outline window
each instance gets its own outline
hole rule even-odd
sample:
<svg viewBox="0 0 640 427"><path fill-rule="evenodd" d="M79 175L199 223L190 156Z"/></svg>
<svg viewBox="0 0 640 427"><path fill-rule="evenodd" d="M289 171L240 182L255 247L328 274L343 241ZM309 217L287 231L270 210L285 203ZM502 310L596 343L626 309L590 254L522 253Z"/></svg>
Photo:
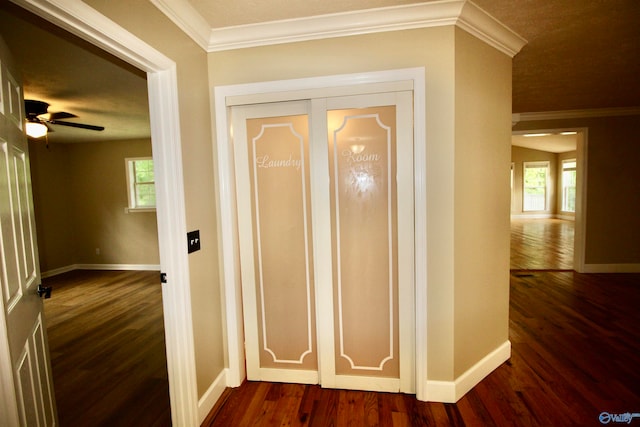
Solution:
<svg viewBox="0 0 640 427"><path fill-rule="evenodd" d="M154 170L153 161L151 157L145 157L143 158L129 158L125 159L127 171L128 197L130 210L144 210L155 209L156 205L155 189Z"/></svg>
<svg viewBox="0 0 640 427"><path fill-rule="evenodd" d="M547 188L548 178L549 162L524 162L523 187L523 211L545 211L547 207Z"/></svg>
<svg viewBox="0 0 640 427"><path fill-rule="evenodd" d="M576 159L568 159L562 161L562 211L567 212L575 212L576 186Z"/></svg>
<svg viewBox="0 0 640 427"><path fill-rule="evenodd" d="M514 187L515 164L512 162L510 166L510 208L512 212L516 210L517 208L513 205L515 205L514 200L515 202Z"/></svg>

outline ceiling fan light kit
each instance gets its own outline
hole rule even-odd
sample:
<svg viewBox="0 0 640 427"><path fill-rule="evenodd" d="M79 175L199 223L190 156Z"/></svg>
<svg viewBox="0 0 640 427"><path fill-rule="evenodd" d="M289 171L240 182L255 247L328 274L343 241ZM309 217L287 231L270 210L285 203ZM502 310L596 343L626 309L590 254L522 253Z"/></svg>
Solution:
<svg viewBox="0 0 640 427"><path fill-rule="evenodd" d="M26 126L26 132L29 137L37 139L42 137L46 135L48 130L45 124L39 122L27 121Z"/></svg>
<svg viewBox="0 0 640 427"><path fill-rule="evenodd" d="M100 131L104 130L104 126L98 126L72 122L61 121L60 119L72 118L77 116L71 113L63 112L48 112L49 104L45 102L36 100L25 100L26 124L26 132L29 137L37 139L47 135L49 131L54 132L48 125L58 125L89 130Z"/></svg>

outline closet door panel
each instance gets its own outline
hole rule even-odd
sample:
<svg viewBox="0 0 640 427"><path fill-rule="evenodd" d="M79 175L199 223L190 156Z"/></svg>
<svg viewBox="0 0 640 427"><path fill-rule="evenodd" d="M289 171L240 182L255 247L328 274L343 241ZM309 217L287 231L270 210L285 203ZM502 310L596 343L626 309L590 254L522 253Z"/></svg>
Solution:
<svg viewBox="0 0 640 427"><path fill-rule="evenodd" d="M337 375L360 375L399 378L397 250L397 236L395 174L395 105L363 109L332 110L328 112L332 217L332 257L334 268L334 314Z"/></svg>
<svg viewBox="0 0 640 427"><path fill-rule="evenodd" d="M245 328L247 332L247 365L249 379L280 381L317 382L317 362L314 288L312 266L311 223L308 164L308 116L304 114L295 115L269 116L278 110L263 111L260 118L259 110L244 116L238 126L242 126L235 149L237 174L237 190L241 241L243 289L245 294Z"/></svg>

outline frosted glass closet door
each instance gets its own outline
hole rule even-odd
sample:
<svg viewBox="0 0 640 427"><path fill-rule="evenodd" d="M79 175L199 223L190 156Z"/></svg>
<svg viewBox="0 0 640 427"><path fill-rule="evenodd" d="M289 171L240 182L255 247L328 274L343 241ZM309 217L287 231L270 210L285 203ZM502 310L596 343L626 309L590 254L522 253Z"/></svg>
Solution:
<svg viewBox="0 0 640 427"><path fill-rule="evenodd" d="M322 383L336 387L390 391L413 390L413 202L413 177L411 109L411 93L388 94L333 98L326 101L326 131L329 176L330 256L332 266L333 352L323 362Z"/></svg>
<svg viewBox="0 0 640 427"><path fill-rule="evenodd" d="M414 392L413 207L413 178L411 92L401 92L238 107L233 108L233 126L239 242L248 379L286 382L317 383L329 387L384 391Z"/></svg>
<svg viewBox="0 0 640 427"><path fill-rule="evenodd" d="M315 319L315 308L311 236L311 211L309 191L308 122L305 104L292 103L236 109L234 117L235 155L236 165L239 227L243 289L248 379L308 383L318 383Z"/></svg>

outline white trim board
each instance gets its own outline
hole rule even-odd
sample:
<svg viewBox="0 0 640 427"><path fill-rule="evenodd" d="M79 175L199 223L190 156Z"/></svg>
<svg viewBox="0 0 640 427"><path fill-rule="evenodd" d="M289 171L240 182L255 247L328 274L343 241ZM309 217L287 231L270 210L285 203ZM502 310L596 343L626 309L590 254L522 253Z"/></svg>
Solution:
<svg viewBox="0 0 640 427"><path fill-rule="evenodd" d="M216 140L218 177L217 182L220 247L221 280L223 284L223 297L226 314L226 350L229 369L228 386L238 387L245 377L245 364L241 290L239 270L237 227L234 162L228 126L230 118L227 106L230 97L272 94L278 101L283 101L283 92L298 93L317 88L343 88L352 95L354 87L368 87L372 84L412 80L414 93L414 149L415 259L426 259L426 192L424 160L426 156L425 93L425 69L420 67L407 69L296 79L285 81L265 82L215 87L213 96L215 104ZM427 306L426 277L426 266L422 263L414 263L416 321L416 390L418 399L425 400L426 369L427 343L426 337L427 325L426 314L422 308Z"/></svg>
<svg viewBox="0 0 640 427"><path fill-rule="evenodd" d="M174 425L187 426L198 425L198 405L188 258L184 246L186 227L182 156L178 101L177 71L175 62L94 9L82 1L68 0L11 0L15 3L147 73L153 157L155 166L156 178L158 233L160 262L163 271L167 273L168 283L162 285L163 303L169 385L172 421Z"/></svg>
<svg viewBox="0 0 640 427"><path fill-rule="evenodd" d="M511 219L551 219L555 218L555 215L551 213L532 213L530 214L511 214Z"/></svg>
<svg viewBox="0 0 640 427"><path fill-rule="evenodd" d="M511 344L508 340L498 347L453 381L427 381L426 385L428 400L447 403L455 403L488 375L510 358L511 352Z"/></svg>
<svg viewBox="0 0 640 427"><path fill-rule="evenodd" d="M514 125L520 122L550 120L558 120L582 118L616 117L621 116L640 115L640 107L624 107L620 108L593 109L581 110L570 110L539 112L530 112L516 113L512 114L512 124Z"/></svg>
<svg viewBox="0 0 640 427"><path fill-rule="evenodd" d="M515 56L526 43L526 40L505 26L472 2L465 0L444 0L337 13L251 24L217 28L210 28L204 19L188 1L151 0L154 5L206 51L210 52L338 37L402 30L455 25L511 57Z"/></svg>
<svg viewBox="0 0 640 427"><path fill-rule="evenodd" d="M617 264L584 264L584 269L581 273L640 273L640 263L621 263Z"/></svg>
<svg viewBox="0 0 640 427"><path fill-rule="evenodd" d="M554 214L554 218L564 220L571 221L575 221L575 214L556 214L555 216Z"/></svg>
<svg viewBox="0 0 640 427"><path fill-rule="evenodd" d="M575 221L575 215L563 214L540 213L542 214L510 214L511 219L559 219L571 221Z"/></svg>
<svg viewBox="0 0 640 427"><path fill-rule="evenodd" d="M226 388L228 369L223 369L223 371L218 375L214 381L198 401L198 417L199 421L197 425L201 425L217 402Z"/></svg>
<svg viewBox="0 0 640 427"><path fill-rule="evenodd" d="M66 266L46 271L41 273L41 278L46 278L51 277L71 271L78 270L112 270L135 271L160 271L161 269L159 264L73 264Z"/></svg>

